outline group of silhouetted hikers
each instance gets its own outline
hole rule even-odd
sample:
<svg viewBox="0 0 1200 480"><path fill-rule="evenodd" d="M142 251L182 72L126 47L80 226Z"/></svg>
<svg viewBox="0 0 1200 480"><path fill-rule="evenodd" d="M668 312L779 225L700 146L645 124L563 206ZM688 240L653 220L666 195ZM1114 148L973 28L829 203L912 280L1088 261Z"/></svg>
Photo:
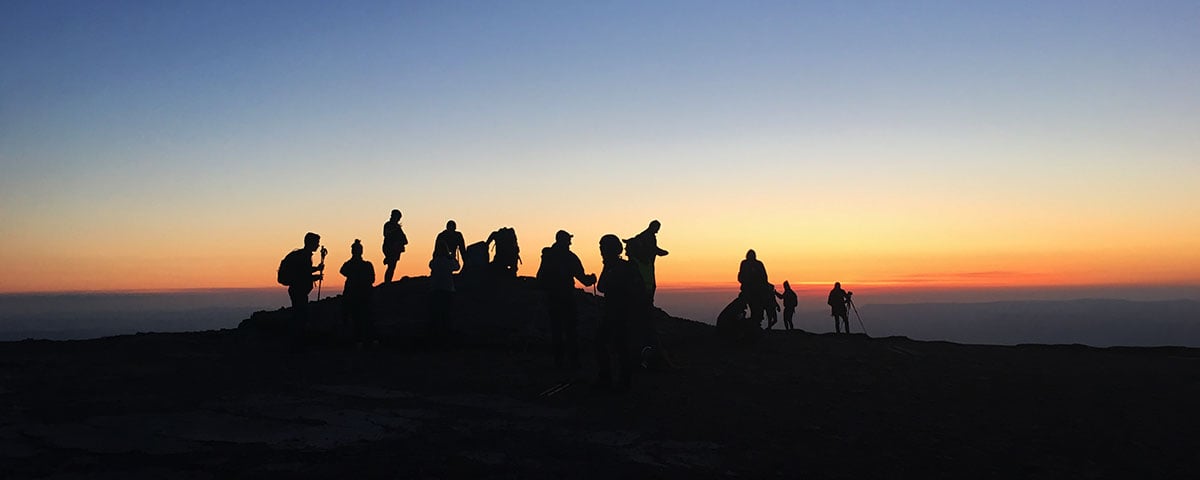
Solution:
<svg viewBox="0 0 1200 480"><path fill-rule="evenodd" d="M765 329L770 330L779 322L778 313L782 310L783 316L783 325L785 330L794 330L794 317L798 302L798 297L788 281L783 281L783 292L778 292L773 284L769 282L765 266L757 257L756 252L752 249L747 251L745 259L741 262L737 277L740 286L739 295L718 314L717 323L718 330L724 336L731 338L743 338L762 331L765 320ZM852 306L852 293L842 290L840 282L836 282L828 296L827 303L831 308L836 333L850 333L848 319L848 306ZM778 302L778 298L783 300L782 309Z"/></svg>
<svg viewBox="0 0 1200 480"><path fill-rule="evenodd" d="M552 245L543 249L536 279L545 296L550 322L554 362L557 367L571 371L581 369L575 281L586 287L594 286L604 297L602 315L597 329L594 348L597 365L596 387L602 389L628 390L636 364L647 367L656 362L669 363L652 322L655 289L655 258L669 254L658 246L656 236L662 224L654 219L644 231L624 241L612 234L603 235L598 244L604 267L599 275L586 273L581 261L570 249L573 235L559 229ZM488 264L494 274L515 277L521 259L515 231L508 227L494 231L485 241L467 246L454 220L449 220L444 231L437 234L430 263L429 319L425 327L430 345L440 346L453 342L451 322L455 296L455 273L472 265ZM303 247L292 251L280 262L277 281L287 287L292 306L292 319L288 327L293 346L302 345L309 316L309 297L316 283L318 290L324 277L326 249L320 245L320 236L312 232L305 234ZM339 271L346 278L342 301L343 322L349 323L356 345L361 348L377 343L371 316L375 274L373 265L363 258L363 243L357 238L350 247L351 257ZM394 209L383 228L384 283L392 282L396 267L409 242L400 223L402 212ZM313 265L313 253L321 251L321 263ZM493 261L488 262L488 245L494 247ZM614 358L618 366L615 378L611 370Z"/></svg>

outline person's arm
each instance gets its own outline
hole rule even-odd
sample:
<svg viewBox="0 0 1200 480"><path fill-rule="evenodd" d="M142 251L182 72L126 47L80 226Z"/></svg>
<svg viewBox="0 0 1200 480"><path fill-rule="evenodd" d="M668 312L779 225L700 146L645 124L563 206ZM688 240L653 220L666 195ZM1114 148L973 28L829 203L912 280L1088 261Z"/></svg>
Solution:
<svg viewBox="0 0 1200 480"><path fill-rule="evenodd" d="M365 269L368 274L369 280L367 283L369 285L374 285L375 281L375 272L373 266L370 262L365 262L366 267Z"/></svg>
<svg viewBox="0 0 1200 480"><path fill-rule="evenodd" d="M572 263L570 272L573 277L586 287L594 284L598 278L593 274L585 274L584 269L581 262L576 255L572 254Z"/></svg>

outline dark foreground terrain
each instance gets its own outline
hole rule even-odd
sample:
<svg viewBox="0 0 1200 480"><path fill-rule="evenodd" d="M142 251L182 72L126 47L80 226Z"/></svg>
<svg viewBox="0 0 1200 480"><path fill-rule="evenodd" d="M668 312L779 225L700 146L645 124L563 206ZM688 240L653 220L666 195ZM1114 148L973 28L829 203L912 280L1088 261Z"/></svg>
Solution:
<svg viewBox="0 0 1200 480"><path fill-rule="evenodd" d="M675 370L640 371L629 394L603 394L590 391L591 349L584 345L585 365L577 383L551 396L540 394L564 379L541 344L477 343L436 351L401 342L363 351L330 345L295 354L244 329L180 334L145 334L84 341L0 343L0 478L466 478L713 478L803 477L812 478L1194 478L1200 441L1200 350L1176 348L1102 349L1074 346L985 346L773 331L750 345L729 345L716 338L712 326L663 316L660 326L678 364Z"/></svg>

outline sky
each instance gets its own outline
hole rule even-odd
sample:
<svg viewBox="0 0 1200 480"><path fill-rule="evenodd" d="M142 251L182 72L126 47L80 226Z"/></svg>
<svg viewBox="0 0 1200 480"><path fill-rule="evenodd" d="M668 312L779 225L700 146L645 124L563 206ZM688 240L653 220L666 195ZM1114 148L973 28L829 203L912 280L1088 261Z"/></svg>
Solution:
<svg viewBox="0 0 1200 480"><path fill-rule="evenodd" d="M558 229L569 230L587 271L600 271L597 239L606 232L631 237L656 218L662 222L657 282L665 288L734 284L739 261L753 248L775 282L949 288L1114 285L1200 285L1200 14L1198 2L1029 1L793 2L617 1L426 2L5 1L0 7L0 293L272 287L279 260L313 230L330 250L328 289L340 289L339 267L357 237L382 277L381 228L392 208L400 208L410 243L396 275L426 275L434 236L453 218L470 244L502 226L516 227L528 276Z"/></svg>

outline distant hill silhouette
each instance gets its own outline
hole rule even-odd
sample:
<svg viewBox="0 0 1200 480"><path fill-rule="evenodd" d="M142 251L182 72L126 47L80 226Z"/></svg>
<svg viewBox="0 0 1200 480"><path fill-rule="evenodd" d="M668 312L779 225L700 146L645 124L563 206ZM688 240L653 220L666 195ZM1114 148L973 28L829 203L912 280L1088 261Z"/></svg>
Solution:
<svg viewBox="0 0 1200 480"><path fill-rule="evenodd" d="M884 304L860 306L869 331L876 336L901 335L916 339L943 340L964 343L1007 344L1039 343L1046 344L1084 344L1094 346L1183 346L1200 347L1200 302L1189 300L1159 301L1134 301L1103 299L1081 299L1057 301L1015 301L980 303L948 303Z"/></svg>

